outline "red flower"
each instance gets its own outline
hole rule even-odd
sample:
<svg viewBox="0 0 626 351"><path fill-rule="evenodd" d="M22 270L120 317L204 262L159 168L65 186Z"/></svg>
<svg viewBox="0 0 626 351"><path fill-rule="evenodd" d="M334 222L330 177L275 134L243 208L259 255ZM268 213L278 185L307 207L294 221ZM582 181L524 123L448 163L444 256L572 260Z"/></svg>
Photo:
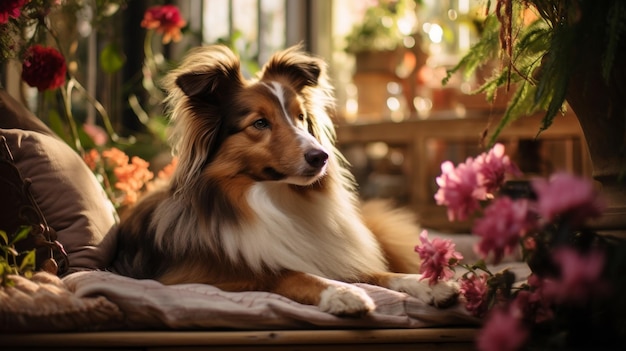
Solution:
<svg viewBox="0 0 626 351"><path fill-rule="evenodd" d="M182 19L178 8L173 5L164 5L162 6L154 6L148 9L145 13L141 25L143 28L154 29L159 33L163 34L162 43L166 44L173 40L175 43L181 40L181 29L186 25L186 21Z"/></svg>
<svg viewBox="0 0 626 351"><path fill-rule="evenodd" d="M21 7L30 0L2 0L0 3L0 24L4 24L8 22L10 18L18 18L21 13Z"/></svg>
<svg viewBox="0 0 626 351"><path fill-rule="evenodd" d="M459 252L455 251L455 245L452 241L439 238L434 238L431 242L428 238L428 233L424 229L420 235L421 245L416 246L415 250L419 255L422 261L420 267L420 271L423 275L422 279L430 278L428 283L435 284L439 280L446 280L452 277L455 273L449 268L456 265L458 261L464 258Z"/></svg>
<svg viewBox="0 0 626 351"><path fill-rule="evenodd" d="M55 89L63 85L65 81L66 69L66 63L64 58L56 49L49 47L44 47L40 45L33 45L27 50L22 67L22 79L29 85L35 87L40 91L51 89Z"/></svg>

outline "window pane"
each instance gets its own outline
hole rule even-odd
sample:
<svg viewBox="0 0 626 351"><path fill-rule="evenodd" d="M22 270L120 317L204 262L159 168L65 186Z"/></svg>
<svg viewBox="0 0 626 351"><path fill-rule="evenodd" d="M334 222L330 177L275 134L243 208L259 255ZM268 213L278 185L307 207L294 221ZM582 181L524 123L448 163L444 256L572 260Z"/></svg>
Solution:
<svg viewBox="0 0 626 351"><path fill-rule="evenodd" d="M260 5L261 16L260 17L260 37L259 62L265 62L273 52L284 48L285 44L286 23L285 0L261 0Z"/></svg>
<svg viewBox="0 0 626 351"><path fill-rule="evenodd" d="M229 36L230 19L229 18L229 1L219 0L204 0L203 13L203 42L208 43L215 43L220 38L224 38Z"/></svg>

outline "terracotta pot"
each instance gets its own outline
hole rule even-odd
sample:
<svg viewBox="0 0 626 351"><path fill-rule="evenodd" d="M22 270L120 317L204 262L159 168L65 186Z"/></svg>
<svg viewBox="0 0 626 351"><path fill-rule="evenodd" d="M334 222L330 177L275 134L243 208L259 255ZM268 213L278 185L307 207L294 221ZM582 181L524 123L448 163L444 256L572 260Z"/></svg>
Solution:
<svg viewBox="0 0 626 351"><path fill-rule="evenodd" d="M395 71L397 67L402 61L403 54L401 50L392 50L388 51L370 51L360 52L355 55L356 59L356 72L378 72L387 73L395 75Z"/></svg>

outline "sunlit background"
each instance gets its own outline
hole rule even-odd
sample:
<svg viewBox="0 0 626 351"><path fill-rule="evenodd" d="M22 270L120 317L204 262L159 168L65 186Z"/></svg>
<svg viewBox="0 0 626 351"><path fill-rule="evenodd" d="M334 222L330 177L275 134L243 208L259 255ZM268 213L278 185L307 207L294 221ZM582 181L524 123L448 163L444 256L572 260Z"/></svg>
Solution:
<svg viewBox="0 0 626 351"><path fill-rule="evenodd" d="M444 86L442 79L481 36L488 1L478 0L183 0L167 2L178 6L187 22L181 42L164 45L154 39L152 51L155 63L165 68L174 67L187 50L198 45L225 43L234 48L241 57L244 74L251 78L272 53L295 44L327 61L336 97L336 121L340 147L350 161L363 198L391 198L416 210L430 228L450 226L442 209L434 204L435 182L443 159L458 162L485 149L483 134L498 121L510 96L506 90L499 91L494 103L487 102L484 96L471 94L500 62L487 58L477 73L467 77L457 72ZM87 10L71 15L51 15L52 19L67 24L67 33L58 34L78 38L69 51L75 50L77 59L70 67L108 111L116 127L131 132L142 128L152 111L143 111L140 106L152 105L160 113L160 95L155 83L145 75L145 32L139 25L147 7L164 2L133 0L125 4L113 24L96 33L91 27L95 14ZM557 169L565 169L582 174L590 174L590 164L581 131L570 117L555 125L539 140L535 139L539 117L509 129L500 136L508 151L528 174L548 174ZM34 111L42 107L36 89L19 84L18 69L10 64L4 67L4 86L15 96L24 96ZM106 73L100 67L101 53L113 45L124 53L122 70ZM90 123L97 121L96 112L81 96L75 96L73 103L74 115ZM146 91L134 93L130 87L142 83Z"/></svg>

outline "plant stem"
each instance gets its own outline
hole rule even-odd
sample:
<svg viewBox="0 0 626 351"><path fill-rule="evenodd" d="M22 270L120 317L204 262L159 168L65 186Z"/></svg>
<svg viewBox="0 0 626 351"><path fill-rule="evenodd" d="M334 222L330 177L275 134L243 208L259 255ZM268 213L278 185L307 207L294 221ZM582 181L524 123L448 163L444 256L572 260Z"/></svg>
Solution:
<svg viewBox="0 0 626 351"><path fill-rule="evenodd" d="M73 88L73 80L70 80L66 85L65 89L60 89L63 99L64 108L65 116L68 122L74 143L74 147L80 154L85 153L79 138L78 129L71 110L71 92Z"/></svg>

